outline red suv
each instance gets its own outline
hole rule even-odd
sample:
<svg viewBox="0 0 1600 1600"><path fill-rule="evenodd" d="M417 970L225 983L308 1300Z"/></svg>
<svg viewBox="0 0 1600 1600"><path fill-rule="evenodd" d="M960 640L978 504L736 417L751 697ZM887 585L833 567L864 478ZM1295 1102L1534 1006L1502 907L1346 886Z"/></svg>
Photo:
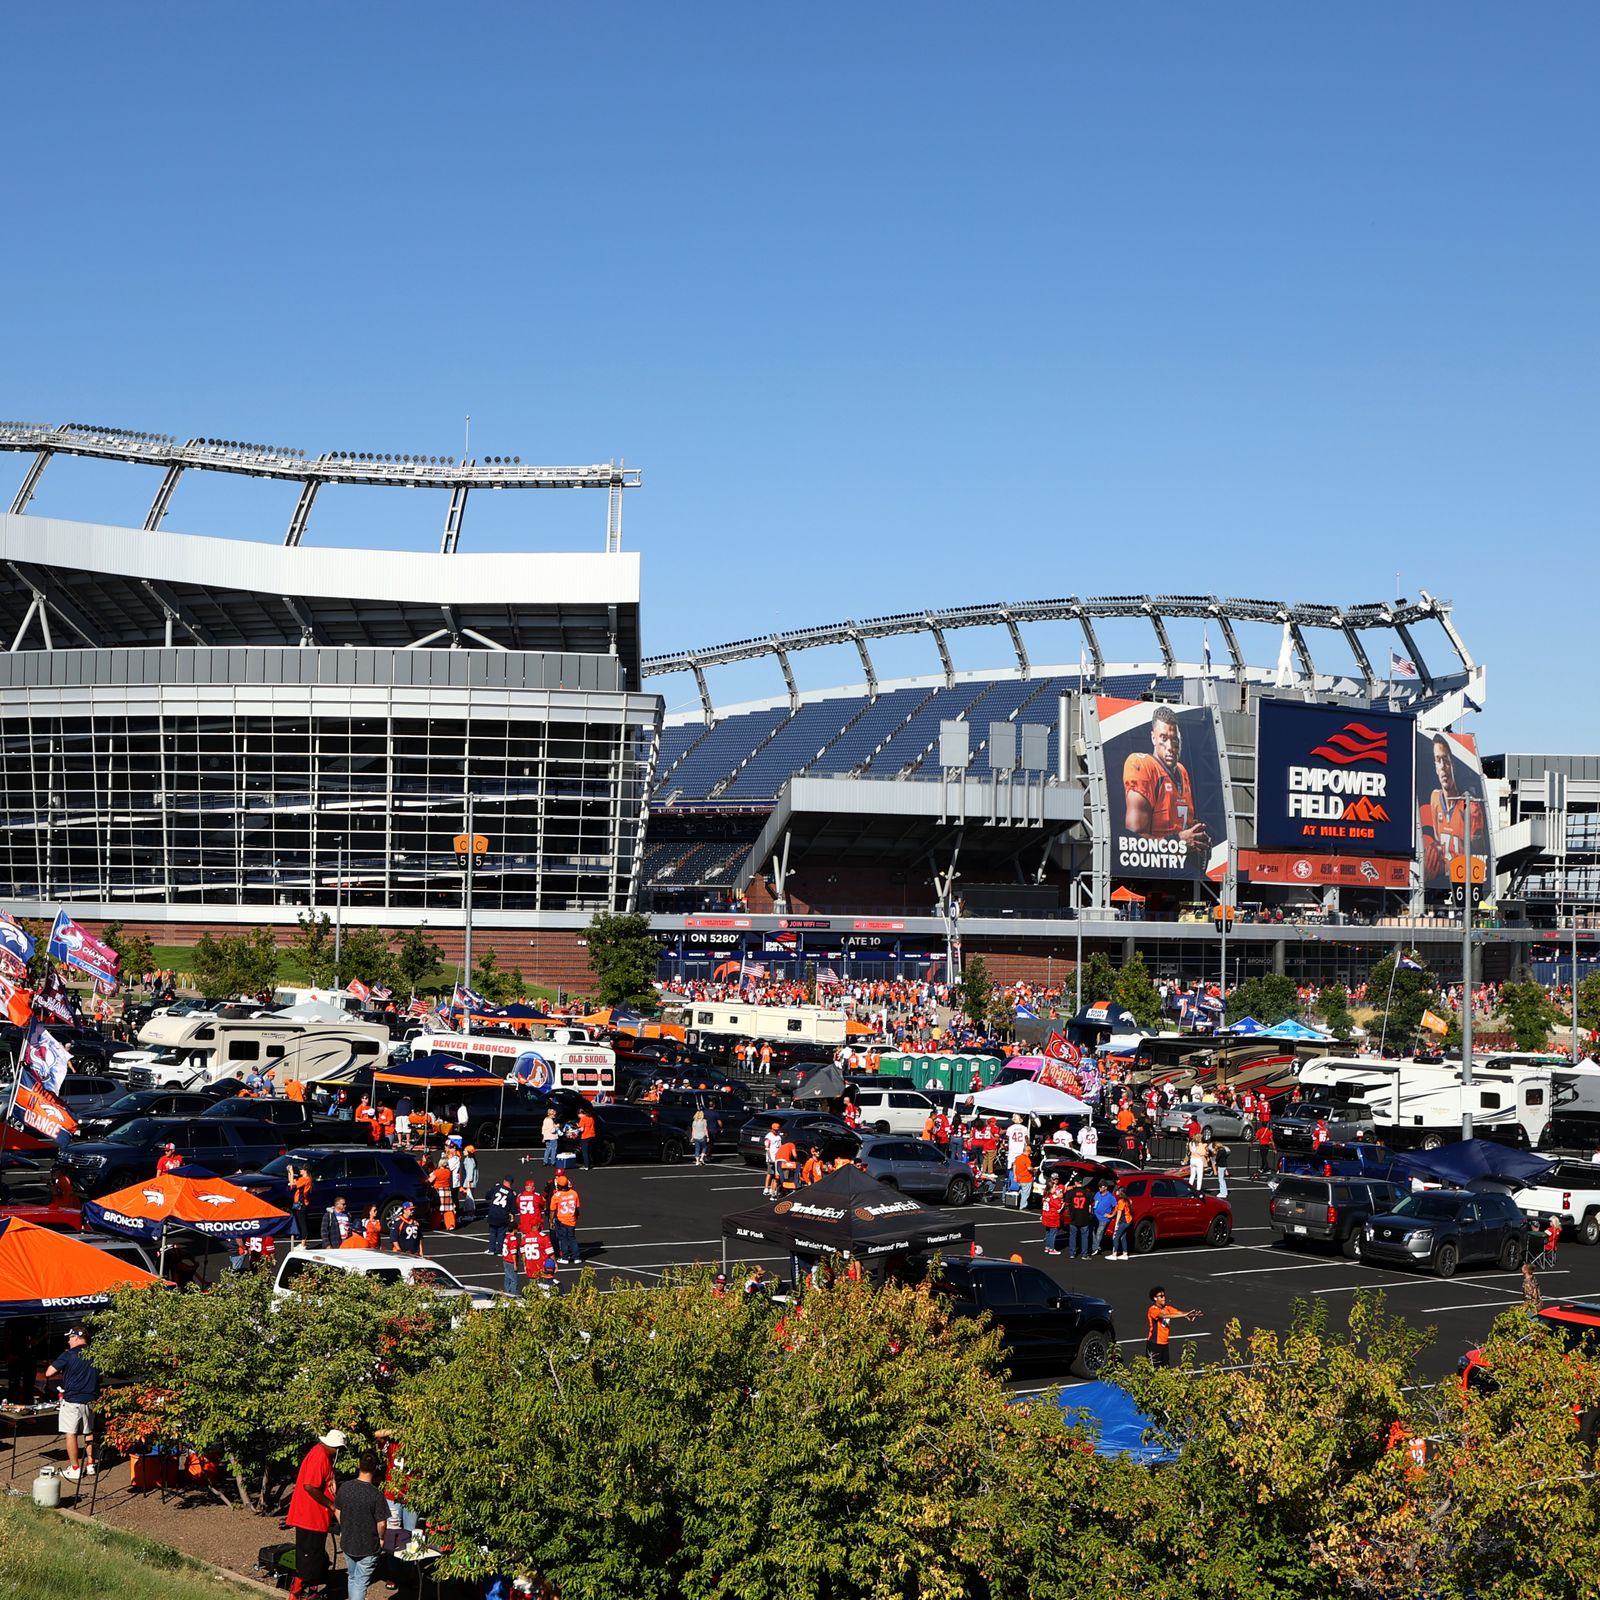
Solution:
<svg viewBox="0 0 1600 1600"><path fill-rule="evenodd" d="M1134 1215L1129 1234L1132 1251L1143 1254L1153 1249L1157 1243L1171 1240L1204 1239L1208 1244L1219 1247L1229 1244L1233 1231L1231 1206L1226 1199L1196 1192L1183 1172L1151 1172L1121 1173L1116 1180L1117 1191L1128 1199Z"/></svg>

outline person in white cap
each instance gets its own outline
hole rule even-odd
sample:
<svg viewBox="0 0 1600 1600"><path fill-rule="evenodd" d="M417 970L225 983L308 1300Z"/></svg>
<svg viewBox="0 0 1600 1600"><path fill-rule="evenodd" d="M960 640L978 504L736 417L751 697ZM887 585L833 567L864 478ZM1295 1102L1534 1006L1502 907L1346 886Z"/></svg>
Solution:
<svg viewBox="0 0 1600 1600"><path fill-rule="evenodd" d="M99 1392L99 1375L87 1353L87 1330L80 1325L69 1329L67 1351L55 1358L47 1370L46 1379L56 1379L59 1395L58 1428L65 1439L70 1462L63 1475L76 1482L83 1473L93 1475L97 1472L94 1457L94 1404ZM83 1464L80 1469L79 1434L83 1437L84 1453Z"/></svg>
<svg viewBox="0 0 1600 1600"><path fill-rule="evenodd" d="M347 1445L346 1435L338 1429L330 1429L308 1450L300 1465L285 1522L295 1530L295 1575L289 1593L299 1596L321 1596L328 1572L327 1536L340 1515L335 1500L337 1487L334 1470L334 1454Z"/></svg>

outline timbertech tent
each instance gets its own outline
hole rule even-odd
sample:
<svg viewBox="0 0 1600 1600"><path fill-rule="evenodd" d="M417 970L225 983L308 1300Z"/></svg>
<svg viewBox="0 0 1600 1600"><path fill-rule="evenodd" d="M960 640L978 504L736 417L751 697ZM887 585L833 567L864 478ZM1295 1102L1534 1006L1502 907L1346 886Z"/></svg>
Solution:
<svg viewBox="0 0 1600 1600"><path fill-rule="evenodd" d="M1085 1115L1092 1109L1086 1102L1059 1089L1031 1080L1021 1080L980 1091L973 1099L974 1109L981 1112L1012 1114L1035 1117Z"/></svg>
<svg viewBox="0 0 1600 1600"><path fill-rule="evenodd" d="M61 1233L39 1227L19 1218L0 1219L0 1318L56 1312L75 1313L100 1309L109 1303L113 1289L124 1286L160 1286L162 1280L95 1247Z"/></svg>
<svg viewBox="0 0 1600 1600"><path fill-rule="evenodd" d="M752 1242L773 1245L800 1257L815 1258L830 1254L864 1260L899 1255L923 1254L969 1245L974 1236L973 1223L933 1210L873 1179L854 1166L844 1166L772 1205L727 1216L722 1225L724 1264L729 1259L730 1247Z"/></svg>

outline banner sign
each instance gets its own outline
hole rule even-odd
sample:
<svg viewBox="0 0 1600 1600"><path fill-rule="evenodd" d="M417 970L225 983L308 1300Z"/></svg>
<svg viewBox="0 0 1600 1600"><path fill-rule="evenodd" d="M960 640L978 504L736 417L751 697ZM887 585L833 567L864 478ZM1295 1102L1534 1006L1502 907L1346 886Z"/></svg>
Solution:
<svg viewBox="0 0 1600 1600"><path fill-rule="evenodd" d="M1424 887L1439 892L1449 888L1451 862L1465 854L1469 841L1473 857L1486 862L1486 880L1492 884L1494 877L1480 757L1473 736L1448 733L1430 735L1418 733L1416 756L1416 798Z"/></svg>
<svg viewBox="0 0 1600 1600"><path fill-rule="evenodd" d="M1258 707L1256 826L1257 843L1263 851L1364 853L1410 857L1413 847L1412 792L1414 718L1392 713L1263 698Z"/></svg>
<svg viewBox="0 0 1600 1600"><path fill-rule="evenodd" d="M1317 885L1332 884L1360 888L1405 890L1409 887L1411 862L1407 859L1286 852L1242 851L1239 856L1241 869L1251 882Z"/></svg>
<svg viewBox="0 0 1600 1600"><path fill-rule="evenodd" d="M1228 846L1222 769L1212 709L1103 698L1097 701L1102 756L1110 821L1112 875L1117 878L1222 879Z"/></svg>
<svg viewBox="0 0 1600 1600"><path fill-rule="evenodd" d="M108 983L116 983L118 979L119 959L116 952L70 918L65 911L60 910L50 933L48 952L50 956Z"/></svg>

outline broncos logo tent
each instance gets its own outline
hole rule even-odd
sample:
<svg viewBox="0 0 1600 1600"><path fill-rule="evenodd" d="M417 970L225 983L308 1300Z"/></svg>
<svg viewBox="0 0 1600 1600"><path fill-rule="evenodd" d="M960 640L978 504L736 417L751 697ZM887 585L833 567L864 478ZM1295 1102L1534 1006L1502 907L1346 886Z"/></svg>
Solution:
<svg viewBox="0 0 1600 1600"><path fill-rule="evenodd" d="M153 1241L160 1239L168 1228L179 1228L213 1237L229 1239L259 1234L276 1236L289 1226L290 1215L254 1194L220 1178L199 1179L174 1173L154 1177L84 1204L85 1220L107 1231Z"/></svg>
<svg viewBox="0 0 1600 1600"><path fill-rule="evenodd" d="M108 1305L113 1289L125 1286L160 1286L162 1280L99 1249L64 1234L41 1228L19 1218L0 1219L0 1318L59 1311L89 1311Z"/></svg>

